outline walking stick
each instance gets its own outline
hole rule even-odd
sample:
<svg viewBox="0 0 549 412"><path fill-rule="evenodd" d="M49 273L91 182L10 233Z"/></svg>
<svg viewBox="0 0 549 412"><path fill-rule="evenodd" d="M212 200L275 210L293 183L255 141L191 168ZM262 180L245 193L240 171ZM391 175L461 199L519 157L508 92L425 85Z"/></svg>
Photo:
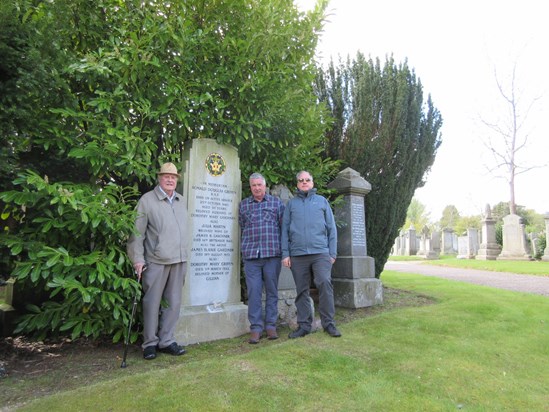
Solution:
<svg viewBox="0 0 549 412"><path fill-rule="evenodd" d="M125 340L125 344L122 363L121 364L121 368L126 368L127 365L126 362L127 355L132 326L135 315L138 302L138 292L136 292L134 296L131 315L128 327L128 331Z"/></svg>

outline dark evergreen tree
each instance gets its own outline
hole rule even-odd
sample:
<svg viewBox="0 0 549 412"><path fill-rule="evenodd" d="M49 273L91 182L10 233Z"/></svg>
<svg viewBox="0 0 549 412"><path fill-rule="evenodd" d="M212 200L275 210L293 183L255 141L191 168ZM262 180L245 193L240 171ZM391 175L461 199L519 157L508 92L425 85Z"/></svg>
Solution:
<svg viewBox="0 0 549 412"><path fill-rule="evenodd" d="M382 271L399 230L405 222L407 209L417 188L424 184L424 176L434 162L436 152L441 142L439 131L442 125L442 118L429 97L424 102L422 85L406 62L397 65L391 57L381 66L379 59L369 61L360 52L355 59L336 65L332 62L327 69L320 74L317 83L317 95L328 107L335 119L326 138L325 155L342 160L344 165L356 169L372 186L372 190L366 197L366 215L368 255L375 258L377 278Z"/></svg>

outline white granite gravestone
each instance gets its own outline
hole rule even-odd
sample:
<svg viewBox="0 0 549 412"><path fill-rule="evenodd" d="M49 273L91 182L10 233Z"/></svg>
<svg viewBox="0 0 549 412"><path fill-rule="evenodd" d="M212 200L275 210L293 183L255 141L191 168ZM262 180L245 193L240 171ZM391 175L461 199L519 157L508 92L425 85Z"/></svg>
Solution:
<svg viewBox="0 0 549 412"><path fill-rule="evenodd" d="M497 259L498 260L532 260L531 256L528 252L524 227L524 225L520 216L513 214L503 217L503 247L501 252Z"/></svg>
<svg viewBox="0 0 549 412"><path fill-rule="evenodd" d="M240 257L238 215L238 206L241 199L241 184L238 153L234 147L218 144L214 139L194 139L185 151L183 157L182 192L187 200L190 219L188 230L190 250L186 281L183 290L183 300L180 319L176 333L177 338L186 344L202 342L239 336L248 332L247 307L241 302L240 273Z"/></svg>

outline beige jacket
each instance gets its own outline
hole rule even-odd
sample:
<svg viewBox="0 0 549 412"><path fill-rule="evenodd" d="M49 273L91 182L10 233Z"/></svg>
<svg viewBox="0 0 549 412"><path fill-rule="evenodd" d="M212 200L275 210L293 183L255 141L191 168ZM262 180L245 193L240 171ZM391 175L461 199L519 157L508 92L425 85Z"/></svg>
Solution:
<svg viewBox="0 0 549 412"><path fill-rule="evenodd" d="M157 185L154 190L146 193L141 197L137 205L136 232L130 236L127 245L127 252L132 263L143 263L172 264L187 261L187 231L188 213L183 196L176 192L172 205Z"/></svg>

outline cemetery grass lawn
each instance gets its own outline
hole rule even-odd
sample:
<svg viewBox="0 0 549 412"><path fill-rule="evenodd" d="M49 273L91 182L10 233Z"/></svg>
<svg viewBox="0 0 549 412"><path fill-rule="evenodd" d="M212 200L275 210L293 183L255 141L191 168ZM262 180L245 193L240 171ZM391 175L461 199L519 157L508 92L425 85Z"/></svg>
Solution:
<svg viewBox="0 0 549 412"><path fill-rule="evenodd" d="M549 276L549 262L543 261L514 261L498 260L492 261L468 259L458 259L454 257L442 256L441 260L428 260L424 263L431 265L444 266L482 270L515 273L542 276Z"/></svg>
<svg viewBox="0 0 549 412"><path fill-rule="evenodd" d="M119 369L120 359L113 359L110 370L99 376L92 374L87 380L80 358L73 358L62 373L25 383L1 381L0 405L6 405L6 392L26 390L30 398L38 398L20 407L25 411L81 410L87 411L224 410L247 411L353 411L372 410L395 411L544 411L549 403L549 298L541 296L512 292L425 276L387 271L380 276L386 290L386 304L382 307L353 310L337 309L339 326L344 337L335 339L320 331L300 339L287 340L287 327L278 341L262 341L257 345L247 345L244 337L191 346L187 355L176 358L161 355L155 361L145 362L137 351L131 351L126 369ZM47 390L47 397L36 392L51 379L60 379L63 383ZM93 348L84 360L94 362Z"/></svg>

